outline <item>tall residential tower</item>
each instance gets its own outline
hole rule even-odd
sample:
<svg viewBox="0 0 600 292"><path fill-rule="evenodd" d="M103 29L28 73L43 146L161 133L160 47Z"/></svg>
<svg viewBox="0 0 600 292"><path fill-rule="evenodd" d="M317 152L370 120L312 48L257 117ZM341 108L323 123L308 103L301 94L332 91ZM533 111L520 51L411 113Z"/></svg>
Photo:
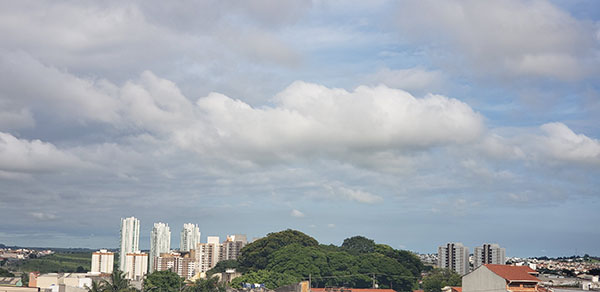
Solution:
<svg viewBox="0 0 600 292"><path fill-rule="evenodd" d="M464 275L469 272L469 249L461 243L447 243L446 246L440 246L438 249L438 267L444 269L449 269L453 270L459 274Z"/></svg>
<svg viewBox="0 0 600 292"><path fill-rule="evenodd" d="M120 271L127 272L127 265L126 256L128 253L132 253L139 252L139 237L140 223L138 219L134 217L127 218L121 218L121 237L120 242L119 265Z"/></svg>
<svg viewBox="0 0 600 292"><path fill-rule="evenodd" d="M487 243L482 246L474 247L474 269L484 264L499 264L503 265L506 263L505 254L505 248L500 248L499 244L487 244Z"/></svg>
<svg viewBox="0 0 600 292"><path fill-rule="evenodd" d="M197 246L200 242L200 237L201 233L200 233L198 225L189 223L184 224L181 232L180 243L180 251L185 252L192 250L197 248Z"/></svg>
<svg viewBox="0 0 600 292"><path fill-rule="evenodd" d="M155 223L151 232L151 241L149 259L150 260L149 271L152 272L154 271L155 267L154 263L157 257L158 257L163 253L170 253L170 247L171 233L168 224L160 222L159 223Z"/></svg>

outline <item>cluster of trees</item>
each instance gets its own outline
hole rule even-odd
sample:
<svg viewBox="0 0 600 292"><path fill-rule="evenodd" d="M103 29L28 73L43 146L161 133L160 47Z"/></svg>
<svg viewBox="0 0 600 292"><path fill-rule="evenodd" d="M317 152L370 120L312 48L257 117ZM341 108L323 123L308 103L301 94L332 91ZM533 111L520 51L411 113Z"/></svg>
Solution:
<svg viewBox="0 0 600 292"><path fill-rule="evenodd" d="M413 254L407 251L397 250L387 245L376 243L372 240L361 236L356 236L345 240L341 246L319 244L315 239L301 232L293 230L286 230L279 232L273 233L248 245L242 249L241 255L237 261L228 261L219 263L209 274L223 271L228 268L235 268L245 274L232 282L232 287L237 287L241 283L264 283L266 287L272 289L311 278L312 287L321 287L341 286L357 288L371 288L374 280L379 288L390 288L400 291L409 291L418 287L418 281L424 267L420 260Z"/></svg>
<svg viewBox="0 0 600 292"><path fill-rule="evenodd" d="M462 282L462 277L454 271L447 269L433 269L423 279L422 287L425 292L440 292L443 287L448 286L461 286Z"/></svg>
<svg viewBox="0 0 600 292"><path fill-rule="evenodd" d="M218 278L200 279L191 283L186 283L185 280L175 273L170 271L155 271L147 276L144 282L143 291L164 292L225 292L226 288L224 284L218 282ZM128 279L126 279L122 271L116 270L111 275L109 279L98 281L93 281L91 287L87 288L88 292L139 292L136 288L132 287Z"/></svg>

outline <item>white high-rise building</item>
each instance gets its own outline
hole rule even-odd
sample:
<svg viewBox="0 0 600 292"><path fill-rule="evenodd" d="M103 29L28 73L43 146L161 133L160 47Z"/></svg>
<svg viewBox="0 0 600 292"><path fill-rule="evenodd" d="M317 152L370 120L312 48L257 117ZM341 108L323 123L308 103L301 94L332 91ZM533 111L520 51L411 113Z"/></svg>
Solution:
<svg viewBox="0 0 600 292"><path fill-rule="evenodd" d="M109 274L113 273L114 257L114 253L104 249L99 250L99 251L92 253L92 257L91 270L92 273Z"/></svg>
<svg viewBox="0 0 600 292"><path fill-rule="evenodd" d="M181 232L180 243L180 251L187 252L193 249L196 249L197 245L200 243L200 239L201 233L200 233L198 225L190 223L184 224Z"/></svg>
<svg viewBox="0 0 600 292"><path fill-rule="evenodd" d="M170 247L171 233L168 224L160 222L159 223L155 223L151 232L151 239L150 252L149 256L150 262L149 266L150 268L150 272L154 272L154 262L157 256L158 257L163 253L170 253Z"/></svg>
<svg viewBox="0 0 600 292"><path fill-rule="evenodd" d="M453 270L459 274L464 275L469 272L469 249L461 243L447 243L446 246L440 246L438 249L438 267L444 269L449 269Z"/></svg>
<svg viewBox="0 0 600 292"><path fill-rule="evenodd" d="M500 248L499 244L488 244L487 243L479 247L474 247L474 269L484 264L502 264L502 265L506 263L505 254L505 248Z"/></svg>
<svg viewBox="0 0 600 292"><path fill-rule="evenodd" d="M138 219L134 217L130 217L128 218L121 218L121 237L120 241L119 264L119 269L126 273L128 272L127 267L126 255L129 253L134 253L139 251L139 237L140 223Z"/></svg>

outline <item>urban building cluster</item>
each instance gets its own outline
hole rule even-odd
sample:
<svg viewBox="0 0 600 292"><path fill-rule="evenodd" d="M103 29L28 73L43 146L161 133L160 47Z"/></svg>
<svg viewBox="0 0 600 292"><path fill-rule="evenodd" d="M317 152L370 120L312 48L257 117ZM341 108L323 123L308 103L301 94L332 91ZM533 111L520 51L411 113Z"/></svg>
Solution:
<svg viewBox="0 0 600 292"><path fill-rule="evenodd" d="M20 248L16 249L6 247L4 248L0 248L0 261L5 260L17 260L29 258L39 257L52 254L54 252L50 250L40 250Z"/></svg>
<svg viewBox="0 0 600 292"><path fill-rule="evenodd" d="M504 265L506 262L506 253L505 248L501 248L498 244L492 244L486 243L481 246L475 247L472 257L469 252L469 248L463 245L462 243L450 242L443 246L438 247L437 262L437 267L442 268L450 269L461 275L464 275L484 264L499 264Z"/></svg>
<svg viewBox="0 0 600 292"><path fill-rule="evenodd" d="M119 257L119 267L125 274L126 278L133 280L141 280L148 272L170 270L187 279L201 276L216 265L219 261L237 259L242 248L248 243L246 235L241 234L229 235L223 243L218 236L208 236L206 244L201 242L201 235L198 225L190 223L184 224L180 236L180 245L179 250L171 250L171 231L168 224L160 222L154 224L151 232L149 253L141 252L139 248L139 239L140 221L134 217L121 219L121 233ZM92 273L111 273L114 259L114 253L105 250L101 250L92 254Z"/></svg>

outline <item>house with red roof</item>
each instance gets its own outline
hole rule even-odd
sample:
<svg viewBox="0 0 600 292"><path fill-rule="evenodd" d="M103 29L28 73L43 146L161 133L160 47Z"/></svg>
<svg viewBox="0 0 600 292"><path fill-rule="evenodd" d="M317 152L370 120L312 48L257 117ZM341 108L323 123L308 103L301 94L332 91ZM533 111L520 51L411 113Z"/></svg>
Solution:
<svg viewBox="0 0 600 292"><path fill-rule="evenodd" d="M527 266L516 266L493 264L484 264L462 278L462 292L500 292L504 291L513 292L538 292L538 285L540 281L536 276L538 273Z"/></svg>

